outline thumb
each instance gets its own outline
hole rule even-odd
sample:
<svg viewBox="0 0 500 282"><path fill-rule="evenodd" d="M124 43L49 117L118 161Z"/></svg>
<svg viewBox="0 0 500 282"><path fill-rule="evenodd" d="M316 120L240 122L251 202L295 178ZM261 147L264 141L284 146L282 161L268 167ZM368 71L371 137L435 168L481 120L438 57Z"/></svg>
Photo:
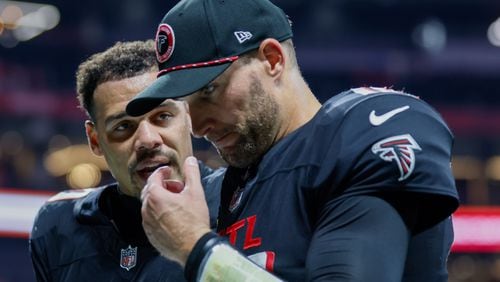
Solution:
<svg viewBox="0 0 500 282"><path fill-rule="evenodd" d="M142 202L151 191L156 190L160 188L168 188L164 186L164 181L166 180L170 177L171 173L171 168L167 166L163 166L156 169L148 178L144 188L142 189L141 194L141 200Z"/></svg>
<svg viewBox="0 0 500 282"><path fill-rule="evenodd" d="M161 187L163 180L164 180L169 178L171 174L172 170L169 166L164 166L156 169L149 177L147 181L147 183L155 183L160 185Z"/></svg>
<svg viewBox="0 0 500 282"><path fill-rule="evenodd" d="M164 184L167 190L174 193L180 193L184 188L184 183L181 181L174 179L166 179L168 180L164 180Z"/></svg>
<svg viewBox="0 0 500 282"><path fill-rule="evenodd" d="M199 190L202 186L200 180L200 174L199 167L197 159L193 156L188 156L190 157L187 157L184 163L185 183L185 187L189 187L191 189L195 189Z"/></svg>

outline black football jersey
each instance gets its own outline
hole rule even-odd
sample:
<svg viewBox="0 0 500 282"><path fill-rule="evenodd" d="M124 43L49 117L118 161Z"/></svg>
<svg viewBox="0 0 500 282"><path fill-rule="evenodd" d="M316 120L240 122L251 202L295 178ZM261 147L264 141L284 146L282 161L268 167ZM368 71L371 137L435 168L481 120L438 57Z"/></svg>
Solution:
<svg viewBox="0 0 500 282"><path fill-rule="evenodd" d="M228 168L223 184L218 223L218 233L226 236L230 243L258 264L286 280L304 282L306 257L315 234L330 231L322 228L328 225L328 220L334 220L336 211L331 209L330 203L336 200L357 195L403 195L400 201L417 201L423 212L415 226L415 233L425 230L446 219L458 207L458 197L450 165L453 136L440 115L426 103L414 96L384 88L362 88L350 90L335 96L326 102L312 120L282 139L267 152L256 166L246 169Z"/></svg>
<svg viewBox="0 0 500 282"><path fill-rule="evenodd" d="M163 258L148 241L141 224L142 220L140 213L141 204L138 199L121 194L118 190L117 183L97 188L64 191L51 198L40 210L36 218L30 237L30 250L37 281L185 281L181 265ZM201 164L200 169L212 225L215 227L223 169L214 171Z"/></svg>

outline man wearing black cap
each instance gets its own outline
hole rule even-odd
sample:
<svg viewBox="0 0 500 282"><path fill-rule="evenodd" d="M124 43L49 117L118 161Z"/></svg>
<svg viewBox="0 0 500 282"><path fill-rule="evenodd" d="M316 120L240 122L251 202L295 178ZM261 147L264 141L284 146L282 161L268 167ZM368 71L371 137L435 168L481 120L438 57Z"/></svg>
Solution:
<svg viewBox="0 0 500 282"><path fill-rule="evenodd" d="M188 280L239 281L249 278L255 281L282 279L293 281L316 280L355 281L447 281L446 260L453 238L450 216L459 204L450 165L453 136L442 118L426 103L414 96L390 89L370 87L352 89L334 96L321 106L302 77L295 57L290 24L284 12L266 0L183 0L167 13L159 26L156 36L157 59L160 69L155 83L135 97L126 107L129 115L139 115L150 110L167 98L176 98L188 102L193 123L193 135L210 140L229 165L223 182L216 235L210 231L196 162L185 162L185 187L164 184L169 172L161 168L152 173L142 194L144 227L149 238L161 254L183 264Z"/></svg>

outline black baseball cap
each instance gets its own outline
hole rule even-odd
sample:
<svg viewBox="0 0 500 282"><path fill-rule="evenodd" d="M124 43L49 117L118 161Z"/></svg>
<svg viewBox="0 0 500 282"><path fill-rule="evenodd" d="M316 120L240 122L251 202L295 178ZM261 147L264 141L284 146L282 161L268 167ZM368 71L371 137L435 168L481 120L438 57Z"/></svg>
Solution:
<svg viewBox="0 0 500 282"><path fill-rule="evenodd" d="M267 0L182 0L177 4L166 14L158 27L156 35L156 49L159 71L156 81L129 102L126 109L127 113L132 116L139 116L151 110L168 98L176 98L190 95L205 86L225 71L240 55L257 48L264 39L273 38L279 41L283 41L292 37L291 25L288 18L282 10Z"/></svg>

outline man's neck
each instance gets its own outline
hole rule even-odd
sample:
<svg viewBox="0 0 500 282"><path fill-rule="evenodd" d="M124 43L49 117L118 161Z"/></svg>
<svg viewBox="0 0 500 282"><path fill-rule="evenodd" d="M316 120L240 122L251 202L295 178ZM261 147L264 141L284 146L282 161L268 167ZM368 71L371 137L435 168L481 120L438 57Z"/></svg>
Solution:
<svg viewBox="0 0 500 282"><path fill-rule="evenodd" d="M321 107L321 104L314 95L311 90L301 76L298 76L293 79L288 90L285 94L280 104L282 117L281 118L282 122L275 143L281 139L304 125L314 117Z"/></svg>

